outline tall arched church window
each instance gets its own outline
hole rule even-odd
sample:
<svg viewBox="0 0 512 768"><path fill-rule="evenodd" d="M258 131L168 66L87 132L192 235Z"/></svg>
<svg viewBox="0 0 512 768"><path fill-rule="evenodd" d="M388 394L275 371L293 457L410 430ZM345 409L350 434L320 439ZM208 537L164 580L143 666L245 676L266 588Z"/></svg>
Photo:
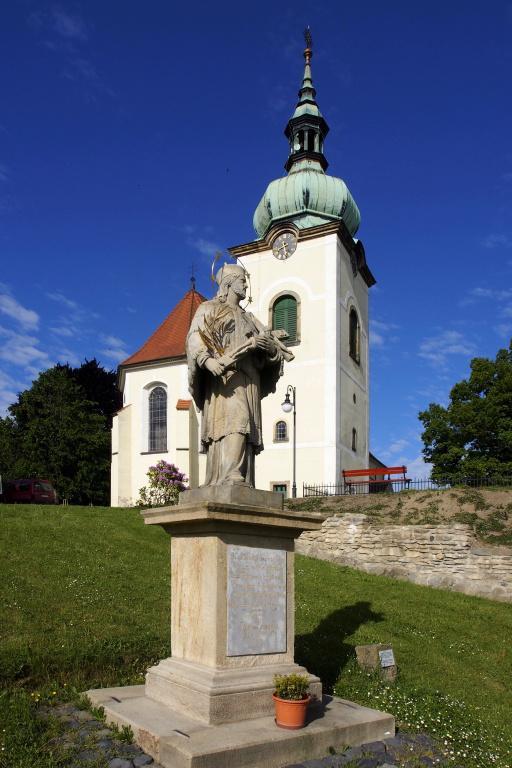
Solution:
<svg viewBox="0 0 512 768"><path fill-rule="evenodd" d="M292 342L296 342L298 338L297 325L298 327L297 316L297 301L295 297L291 295L283 295L276 299L272 309L272 329L275 330L283 329L288 333L288 338L284 340L285 344Z"/></svg>
<svg viewBox="0 0 512 768"><path fill-rule="evenodd" d="M148 451L167 451L167 394L165 389L161 386L157 386L149 393L148 446Z"/></svg>
<svg viewBox="0 0 512 768"><path fill-rule="evenodd" d="M274 429L274 441L276 442L287 441L288 439L287 425L285 421L279 420L281 421L276 422Z"/></svg>
<svg viewBox="0 0 512 768"><path fill-rule="evenodd" d="M349 353L353 360L358 364L360 363L360 325L358 315L355 309L353 307L350 311L349 320Z"/></svg>

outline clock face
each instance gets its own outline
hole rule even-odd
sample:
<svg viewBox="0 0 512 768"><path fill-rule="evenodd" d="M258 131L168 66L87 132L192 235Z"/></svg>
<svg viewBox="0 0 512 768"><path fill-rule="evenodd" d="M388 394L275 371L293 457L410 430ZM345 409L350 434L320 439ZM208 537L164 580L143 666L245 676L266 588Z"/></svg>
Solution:
<svg viewBox="0 0 512 768"><path fill-rule="evenodd" d="M297 237L291 232L284 232L277 237L272 246L273 253L276 258L282 260L289 258L295 251L297 246Z"/></svg>

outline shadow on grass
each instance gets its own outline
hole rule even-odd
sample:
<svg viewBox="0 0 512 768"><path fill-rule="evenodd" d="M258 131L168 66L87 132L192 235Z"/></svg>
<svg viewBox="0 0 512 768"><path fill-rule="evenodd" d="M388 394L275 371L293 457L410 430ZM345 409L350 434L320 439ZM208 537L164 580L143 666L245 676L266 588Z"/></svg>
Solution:
<svg viewBox="0 0 512 768"><path fill-rule="evenodd" d="M331 613L319 623L313 632L295 637L295 661L307 668L309 672L317 675L321 679L325 693L331 693L343 669L351 658L355 656L355 645L346 642L346 638L350 637L363 625L369 622L379 622L385 619L384 614L375 612L371 609L371 603L366 601L361 601L345 607Z"/></svg>

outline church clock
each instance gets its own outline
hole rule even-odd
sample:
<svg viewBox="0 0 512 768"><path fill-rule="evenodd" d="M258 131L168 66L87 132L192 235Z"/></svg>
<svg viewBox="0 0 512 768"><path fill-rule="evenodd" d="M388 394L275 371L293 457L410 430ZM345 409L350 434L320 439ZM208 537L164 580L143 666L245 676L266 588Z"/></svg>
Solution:
<svg viewBox="0 0 512 768"><path fill-rule="evenodd" d="M284 232L275 239L272 247L273 253L277 259L282 260L289 258L295 251L297 246L297 239L293 232Z"/></svg>

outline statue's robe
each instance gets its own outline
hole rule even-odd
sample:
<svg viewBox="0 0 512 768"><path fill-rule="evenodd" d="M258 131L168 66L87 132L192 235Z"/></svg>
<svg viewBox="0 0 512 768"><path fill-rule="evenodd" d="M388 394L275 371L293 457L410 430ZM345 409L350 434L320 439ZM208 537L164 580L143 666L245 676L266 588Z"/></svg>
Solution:
<svg viewBox="0 0 512 768"><path fill-rule="evenodd" d="M258 320L239 306L233 307L214 299L199 306L191 324L186 343L190 391L196 405L202 412L201 438L203 447L208 454L205 485L229 483L239 475L237 466L246 484L254 485L254 456L263 450L261 399L275 390L280 375L283 356L278 345L271 356L254 346L253 337L266 330ZM234 355L236 359L221 376L215 376L205 368L206 359L212 357L224 362ZM235 443L246 455L226 456L227 444L231 452ZM245 436L245 441L224 441L227 436L236 434Z"/></svg>

